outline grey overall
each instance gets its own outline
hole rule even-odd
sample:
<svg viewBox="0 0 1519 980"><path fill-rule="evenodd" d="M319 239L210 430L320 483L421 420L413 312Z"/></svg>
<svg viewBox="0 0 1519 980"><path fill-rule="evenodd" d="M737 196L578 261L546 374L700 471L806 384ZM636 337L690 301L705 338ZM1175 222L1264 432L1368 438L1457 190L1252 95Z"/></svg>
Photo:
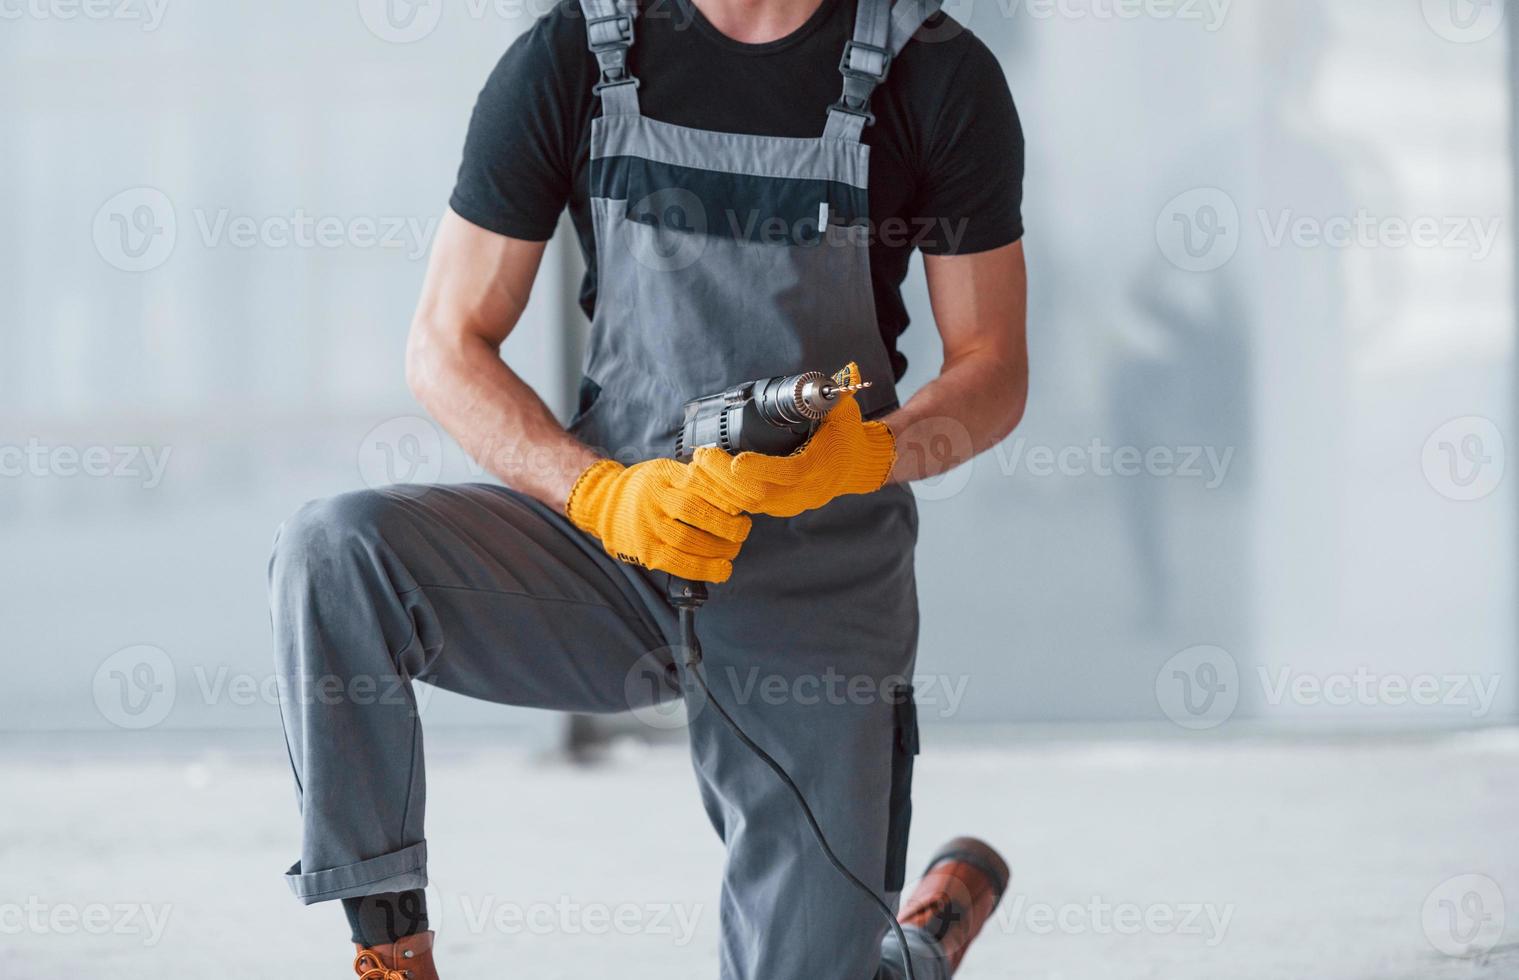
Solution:
<svg viewBox="0 0 1519 980"><path fill-rule="evenodd" d="M551 509L501 486L467 485L368 490L308 504L280 529L271 563L271 596L285 731L305 825L302 852L286 879L303 903L420 887L426 883L423 756L413 680L500 703L578 712L611 712L649 707L683 695L665 575L620 563ZM591 44L600 64L602 115L593 120L590 181L598 264L597 301L575 435L626 463L672 454L685 400L746 380L858 363L873 386L861 398L867 417L896 406L891 369L876 320L867 247L869 148L861 142L871 89L938 2L860 0L855 35L844 53L845 90L819 138L789 139L698 131L643 116L629 58L636 20L627 0L582 0ZM708 682L735 719L793 775L843 863L894 906L903 887L917 721L910 690L918 627L913 561L918 519L910 491L895 485L784 520L757 517L729 582L714 587L699 620ZM727 980L899 980L904 957L878 910L827 866L784 786L696 699L687 732L705 809L727 848L721 902L721 976ZM950 973L934 940L909 930L914 969L919 980L944 980Z"/></svg>

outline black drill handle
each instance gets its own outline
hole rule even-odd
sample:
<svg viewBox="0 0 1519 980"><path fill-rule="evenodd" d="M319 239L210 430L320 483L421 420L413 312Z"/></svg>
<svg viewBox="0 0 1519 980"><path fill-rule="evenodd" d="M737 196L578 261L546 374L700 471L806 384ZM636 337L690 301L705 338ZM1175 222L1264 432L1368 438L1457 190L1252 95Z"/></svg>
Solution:
<svg viewBox="0 0 1519 980"><path fill-rule="evenodd" d="M702 661L703 653L695 630L696 611L710 598L707 583L684 579L671 575L669 582L669 602L677 611L685 662L688 667L698 664Z"/></svg>

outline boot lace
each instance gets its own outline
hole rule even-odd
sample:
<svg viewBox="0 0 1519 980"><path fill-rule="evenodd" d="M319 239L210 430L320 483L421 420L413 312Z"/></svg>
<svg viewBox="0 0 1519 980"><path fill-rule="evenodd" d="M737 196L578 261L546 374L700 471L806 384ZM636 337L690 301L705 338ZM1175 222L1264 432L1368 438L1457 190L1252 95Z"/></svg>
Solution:
<svg viewBox="0 0 1519 980"><path fill-rule="evenodd" d="M903 915L903 919L919 920L923 922L924 931L930 934L936 941L943 942L956 925L964 921L965 916L946 894L936 894L915 904Z"/></svg>
<svg viewBox="0 0 1519 980"><path fill-rule="evenodd" d="M354 968L360 980L406 980L406 974L402 971L394 970L387 967L380 961L379 957L369 950L363 950L355 957Z"/></svg>

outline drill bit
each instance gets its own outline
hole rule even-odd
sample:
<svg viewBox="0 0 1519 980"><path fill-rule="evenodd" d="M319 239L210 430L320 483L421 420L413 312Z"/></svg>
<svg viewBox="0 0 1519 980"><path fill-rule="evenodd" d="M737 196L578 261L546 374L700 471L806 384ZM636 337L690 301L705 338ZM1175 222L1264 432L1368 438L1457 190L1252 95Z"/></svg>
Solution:
<svg viewBox="0 0 1519 980"><path fill-rule="evenodd" d="M861 381L856 383L844 385L827 384L823 388L823 393L825 397L830 399L872 387L873 382L867 381Z"/></svg>

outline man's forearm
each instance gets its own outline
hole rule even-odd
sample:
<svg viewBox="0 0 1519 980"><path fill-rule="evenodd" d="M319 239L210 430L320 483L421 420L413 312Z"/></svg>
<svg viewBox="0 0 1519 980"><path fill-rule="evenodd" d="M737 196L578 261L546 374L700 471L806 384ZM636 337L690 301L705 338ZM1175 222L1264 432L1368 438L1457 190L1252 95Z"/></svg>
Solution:
<svg viewBox="0 0 1519 980"><path fill-rule="evenodd" d="M536 392L501 360L498 352L482 339L468 335L448 340L426 328L414 331L414 342L408 358L408 374L415 395L472 458L508 485L562 512L577 477L598 458L594 451L568 434Z"/></svg>
<svg viewBox="0 0 1519 980"><path fill-rule="evenodd" d="M1003 440L1021 422L1028 389L1027 362L989 353L971 352L945 363L938 377L924 386L901 408L884 418L896 441L897 458L888 481L902 483L936 476L964 463Z"/></svg>

